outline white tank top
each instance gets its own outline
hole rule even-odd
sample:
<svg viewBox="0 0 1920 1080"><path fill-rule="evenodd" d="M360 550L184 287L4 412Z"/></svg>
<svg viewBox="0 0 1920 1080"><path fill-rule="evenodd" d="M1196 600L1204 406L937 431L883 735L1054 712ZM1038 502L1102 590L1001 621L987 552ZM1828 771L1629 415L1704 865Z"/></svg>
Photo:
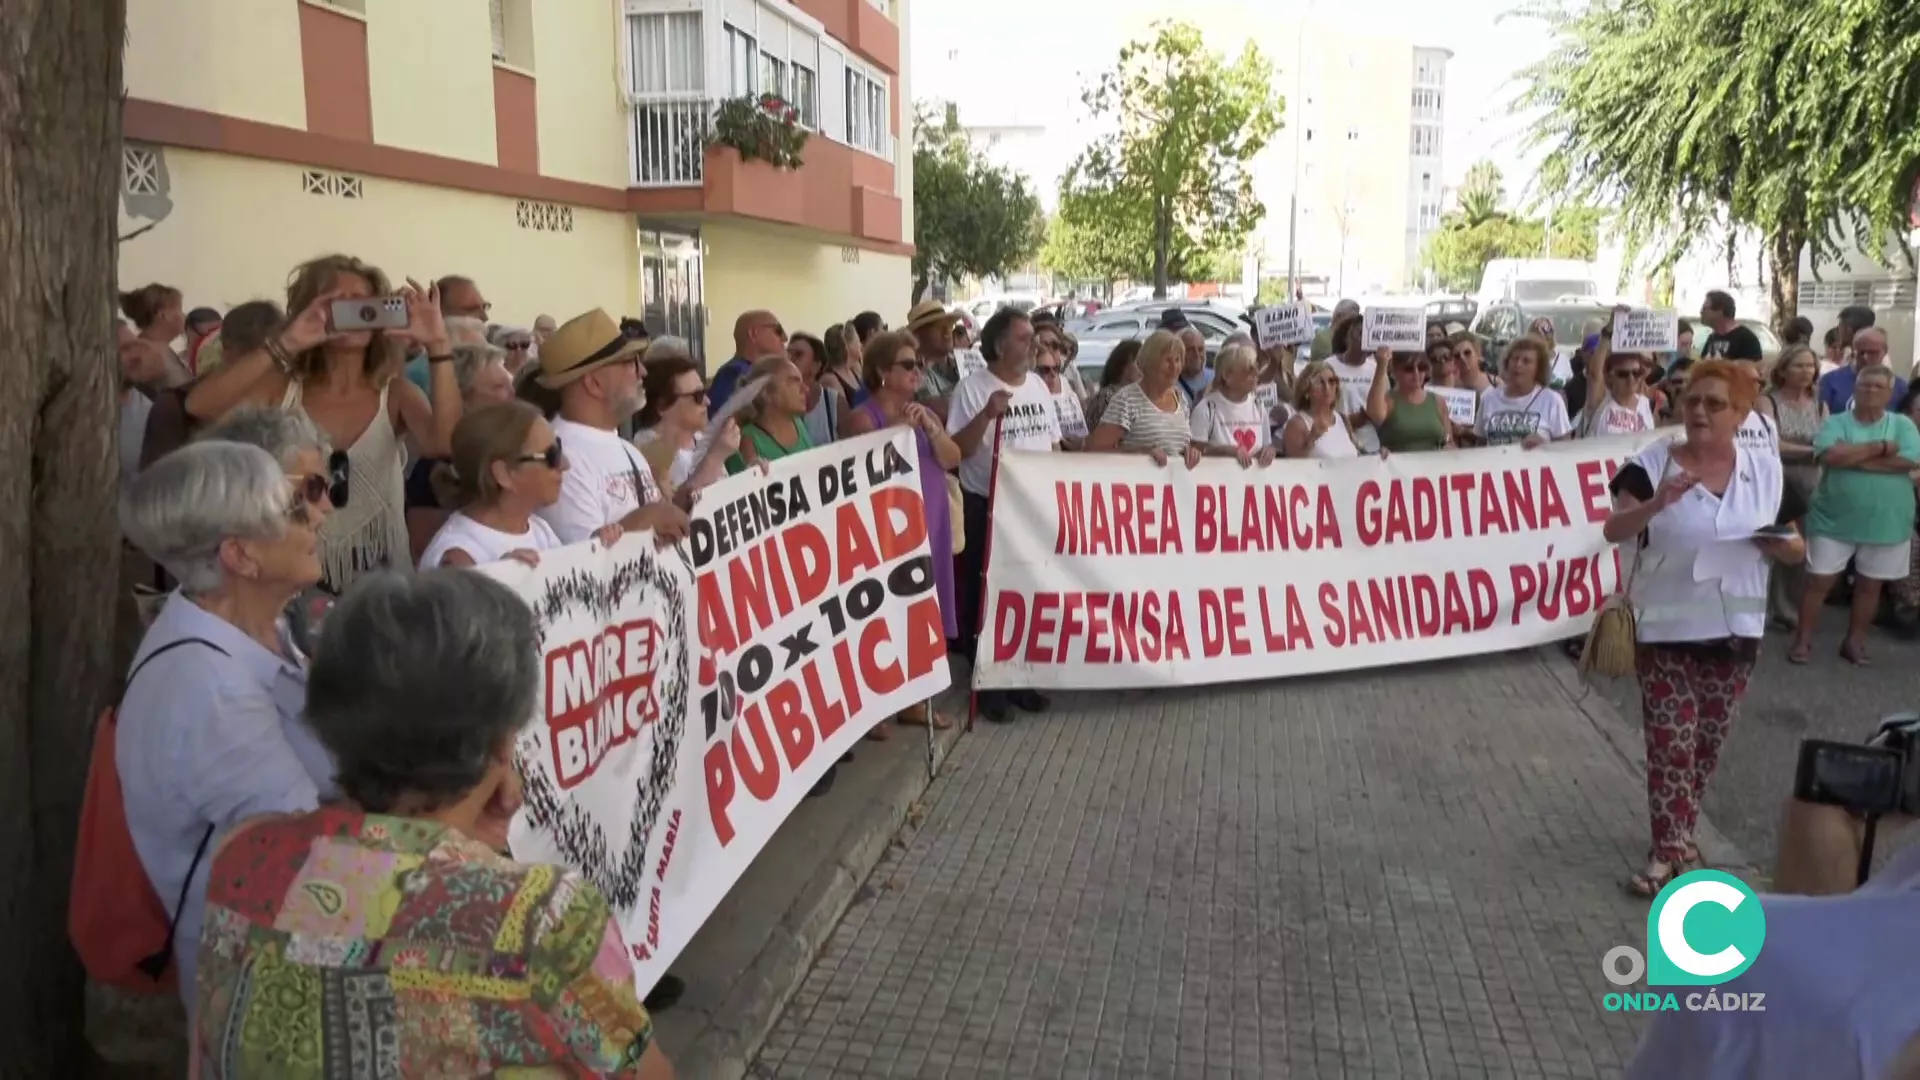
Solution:
<svg viewBox="0 0 1920 1080"><path fill-rule="evenodd" d="M1360 450L1350 431L1345 417L1336 415L1337 424L1310 444L1307 456L1311 458L1332 459L1353 458L1359 456ZM1307 413L1298 413L1288 422L1293 423L1304 421L1310 430L1312 421Z"/></svg>
<svg viewBox="0 0 1920 1080"><path fill-rule="evenodd" d="M434 536L421 558L418 568L422 571L438 568L449 552L456 550L464 551L478 566L503 560L511 551L528 550L541 552L558 549L564 545L550 526L538 516L531 517L528 530L518 535L488 527L459 511L450 516Z"/></svg>

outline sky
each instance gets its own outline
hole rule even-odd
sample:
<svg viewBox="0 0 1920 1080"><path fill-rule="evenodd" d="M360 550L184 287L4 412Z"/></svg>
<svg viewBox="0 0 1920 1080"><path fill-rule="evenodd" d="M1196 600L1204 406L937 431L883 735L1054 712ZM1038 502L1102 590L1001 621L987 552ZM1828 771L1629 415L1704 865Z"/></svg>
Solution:
<svg viewBox="0 0 1920 1080"><path fill-rule="evenodd" d="M1111 65L1130 27L1140 25L1140 15L1179 17L1181 0L915 0L909 14L914 97L949 96L960 102L966 123L1042 124L1060 141L1059 164L1070 159L1087 136L1073 125L1086 112L1078 97L1089 77ZM1297 12L1313 20L1337 20L1363 34L1366 27L1383 27L1418 44L1452 49L1445 109L1444 181L1452 187L1479 158L1492 158L1506 174L1509 195L1520 196L1533 171L1523 146L1521 125L1506 109L1515 91L1512 73L1545 53L1550 41L1540 23L1520 18L1502 19L1520 0L1246 0L1278 12ZM1277 73L1283 93L1291 94L1292 80L1283 69ZM1270 57L1278 70L1288 67L1292 57Z"/></svg>

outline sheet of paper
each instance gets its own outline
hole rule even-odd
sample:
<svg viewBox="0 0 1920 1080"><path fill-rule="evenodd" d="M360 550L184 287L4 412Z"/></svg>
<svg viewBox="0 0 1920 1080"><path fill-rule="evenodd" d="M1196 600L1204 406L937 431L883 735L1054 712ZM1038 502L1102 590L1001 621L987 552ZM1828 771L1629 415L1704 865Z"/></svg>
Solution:
<svg viewBox="0 0 1920 1080"><path fill-rule="evenodd" d="M1678 348L1678 313L1670 309L1633 309L1618 316L1614 324L1612 351L1621 353L1671 352Z"/></svg>
<svg viewBox="0 0 1920 1080"><path fill-rule="evenodd" d="M1420 352L1425 349L1426 335L1425 308L1372 307L1365 310L1363 317L1363 347L1370 352L1383 348L1399 352Z"/></svg>
<svg viewBox="0 0 1920 1080"><path fill-rule="evenodd" d="M1088 428L1082 405L1078 397L1070 391L1053 395L1053 401L1063 438L1080 439L1087 438Z"/></svg>
<svg viewBox="0 0 1920 1080"><path fill-rule="evenodd" d="M696 444L698 456L692 472L697 473L705 464L715 446L716 436L726 422L753 404L771 381L770 377L763 377L757 380L737 385L735 392L727 400L710 418L707 426Z"/></svg>
<svg viewBox="0 0 1920 1080"><path fill-rule="evenodd" d="M1759 548L1749 539L1711 541L1696 550L1693 577L1696 582L1718 581L1749 570L1764 557Z"/></svg>
<svg viewBox="0 0 1920 1080"><path fill-rule="evenodd" d="M1259 346L1264 349L1305 344L1311 342L1316 335L1311 306L1302 303L1276 305L1260 309L1254 314L1256 333Z"/></svg>
<svg viewBox="0 0 1920 1080"><path fill-rule="evenodd" d="M1450 422L1457 425L1471 426L1475 423L1477 412L1478 394L1472 390L1429 386L1427 391L1439 397L1446 403Z"/></svg>
<svg viewBox="0 0 1920 1080"><path fill-rule="evenodd" d="M956 365L959 378L963 380L980 371L986 370L988 364L982 353L975 349L968 349L955 352Z"/></svg>

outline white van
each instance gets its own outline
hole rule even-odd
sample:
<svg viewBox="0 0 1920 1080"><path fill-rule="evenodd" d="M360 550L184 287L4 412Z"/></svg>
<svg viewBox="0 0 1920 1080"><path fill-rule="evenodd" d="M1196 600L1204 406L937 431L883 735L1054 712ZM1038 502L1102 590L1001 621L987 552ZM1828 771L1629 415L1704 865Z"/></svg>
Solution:
<svg viewBox="0 0 1920 1080"><path fill-rule="evenodd" d="M1592 262L1557 259L1494 259L1487 263L1476 299L1482 309L1491 304L1504 301L1549 302L1598 298L1601 294L1596 266Z"/></svg>

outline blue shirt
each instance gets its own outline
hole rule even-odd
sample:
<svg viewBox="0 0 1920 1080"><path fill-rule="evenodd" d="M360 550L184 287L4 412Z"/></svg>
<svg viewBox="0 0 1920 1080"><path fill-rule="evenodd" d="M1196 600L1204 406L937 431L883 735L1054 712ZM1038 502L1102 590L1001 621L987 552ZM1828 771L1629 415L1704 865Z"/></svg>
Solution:
<svg viewBox="0 0 1920 1080"><path fill-rule="evenodd" d="M751 362L740 356L735 356L729 360L716 371L710 384L708 393L710 410L717 412L734 393L740 381L752 366Z"/></svg>
<svg viewBox="0 0 1920 1080"><path fill-rule="evenodd" d="M431 399L431 367L430 362L422 356L408 360L404 368L405 377Z"/></svg>
<svg viewBox="0 0 1920 1080"><path fill-rule="evenodd" d="M1858 370L1850 365L1834 369L1819 380L1818 397L1827 406L1828 414L1837 415L1851 411ZM1907 381L1896 376L1892 404L1903 401L1907 391Z"/></svg>
<svg viewBox="0 0 1920 1080"><path fill-rule="evenodd" d="M1686 994L1705 991L1706 987L1633 988L1674 993L1683 1011L1653 1013L1627 1077L1631 1080L1804 1080L1884 1080L1908 1038L1920 1029L1920 996L1913 993L1920 964L1920 942L1911 931L1920 921L1920 847L1909 846L1892 858L1867 884L1849 895L1818 897L1762 895L1767 936L1750 969L1716 989L1720 993L1762 993L1765 1012L1684 1012Z"/></svg>
<svg viewBox="0 0 1920 1080"><path fill-rule="evenodd" d="M227 654L193 643L169 650L137 673L119 710L115 755L133 844L155 893L171 912L208 825L216 831L178 914L175 951L181 993L190 1010L195 999L194 978L206 892L205 875L221 835L244 820L262 814L308 812L335 795L333 760L303 720L307 686L306 661L281 627L283 658L177 591L170 596L136 651L135 664L168 643L184 639L207 640Z"/></svg>

